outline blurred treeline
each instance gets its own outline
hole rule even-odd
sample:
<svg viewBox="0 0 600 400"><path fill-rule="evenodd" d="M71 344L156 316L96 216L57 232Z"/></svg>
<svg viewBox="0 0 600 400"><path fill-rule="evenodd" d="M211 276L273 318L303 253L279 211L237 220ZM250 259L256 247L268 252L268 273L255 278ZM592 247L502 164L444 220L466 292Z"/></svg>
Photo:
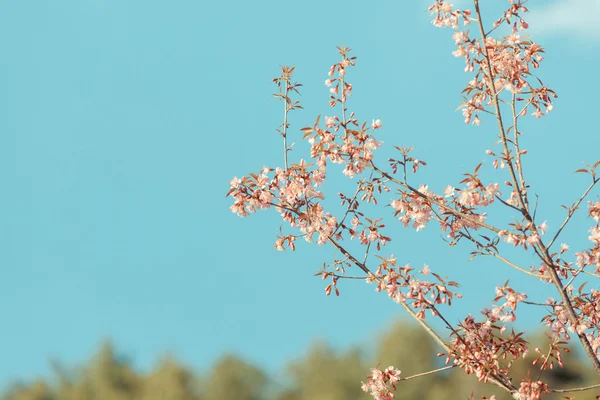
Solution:
<svg viewBox="0 0 600 400"><path fill-rule="evenodd" d="M76 367L65 367L53 362L54 379L16 383L5 389L0 400L366 400L371 398L360 390L360 384L370 373L369 368L378 365L385 367L392 365L401 369L404 377L444 366L442 360L435 355L440 351L419 327L398 321L387 331L373 340L374 348L369 355L356 348L340 352L324 343L317 343L289 364L276 376L270 376L259 367L235 355L225 355L204 373L193 371L173 358L167 357L160 360L152 371L146 374L137 372L129 359L119 354L110 342L102 344L96 354L84 365ZM473 390L475 399L495 394L498 400L511 398L492 385L482 385L473 378L456 369L398 383L397 399L421 399L452 400L468 398ZM566 368L545 371L541 378L555 388L578 387L599 382L585 361L571 353L563 355ZM543 335L531 340L529 358L515 363L515 377L526 377L537 346L545 350ZM600 389L570 394L577 399L594 399ZM567 394L546 395L543 399L563 399ZM538 377L539 371L531 369L532 377Z"/></svg>

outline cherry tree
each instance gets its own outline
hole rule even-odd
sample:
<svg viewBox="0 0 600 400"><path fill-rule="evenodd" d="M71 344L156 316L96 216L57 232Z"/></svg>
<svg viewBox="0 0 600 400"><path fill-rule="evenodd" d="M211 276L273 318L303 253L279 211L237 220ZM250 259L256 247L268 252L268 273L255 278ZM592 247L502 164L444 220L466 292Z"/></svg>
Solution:
<svg viewBox="0 0 600 400"><path fill-rule="evenodd" d="M289 162L290 112L303 107L295 97L302 85L293 81L294 67L282 67L280 76L273 80L279 90L275 96L284 102L283 121L278 131L283 141L283 167L267 168L230 182L231 211L243 217L262 209L275 209L285 224L275 242L276 250L295 249L298 239L337 249L337 257L324 265L316 275L327 281L326 294L339 294L338 282L344 279L362 279L400 305L441 347L446 367L405 378L397 367L373 368L361 388L377 399L391 399L402 381L456 367L506 391L515 399L538 399L550 392L568 393L600 387L550 388L543 380L543 370L563 367L562 355L574 341L578 341L594 370L600 376L600 291L586 286L587 280L600 278L600 201L584 202L600 179L596 171L600 161L576 171L590 176L590 184L567 210L554 235L547 234L547 224L536 219L537 202L531 197L522 162L528 152L520 146L521 129L519 123L524 118L540 118L552 111L556 93L539 79L534 72L543 60L544 50L527 36L526 0L508 0L509 6L492 25L484 23L478 0L473 1L474 10L459 10L443 0L437 0L429 7L434 26L452 28L456 50L451 54L465 60L465 71L472 76L463 91L462 113L466 124L480 125L484 121L497 125L498 151L485 150L494 168L506 174L505 182L487 182L480 175L480 164L455 187L448 185L442 193L436 193L424 185L413 185L411 179L426 162L413 156L412 148L396 147L397 157L379 161L374 155L383 142L377 140L378 132L384 126L380 120L360 121L349 105L353 87L348 78L357 60L348 47L338 47L339 61L329 68L325 82L330 92L331 116L317 117L314 125L300 129L310 146L310 161ZM370 218L369 211L378 206L392 206L385 209L391 224L397 219L403 227L418 231L433 223L439 227L452 246L465 243L472 249L472 256L491 256L532 279L553 285L555 296L538 302L512 288L508 281L497 286L492 309L475 310L479 318L469 314L458 324L451 324L443 314L455 298L461 298L457 283L436 273L434 265L415 269L388 253L385 246L392 240L382 219ZM517 309L521 303L538 306L551 340L548 349L529 349L523 334L507 327L517 320ZM572 251L567 243L559 243L561 234L576 212L583 206L591 220L588 248ZM341 209L325 209L323 186L337 180L329 175L333 164L339 164L345 177L358 180L354 194L339 194ZM538 353L529 374L516 381L509 377L512 362L530 351ZM500 251L508 245L536 255L539 264L526 269L510 259ZM488 222L488 214L508 208L514 219L495 225ZM450 334L447 340L431 326L431 318L439 319ZM361 270L363 275L347 275L350 267ZM506 35L494 37L504 29L508 30Z"/></svg>

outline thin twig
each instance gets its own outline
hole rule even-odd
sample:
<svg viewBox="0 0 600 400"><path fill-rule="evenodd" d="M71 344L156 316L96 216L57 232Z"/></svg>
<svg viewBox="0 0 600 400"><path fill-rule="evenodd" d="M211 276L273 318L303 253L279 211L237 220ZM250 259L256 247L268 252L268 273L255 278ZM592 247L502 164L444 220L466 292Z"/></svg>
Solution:
<svg viewBox="0 0 600 400"><path fill-rule="evenodd" d="M487 252L487 254L499 259L508 265L527 275L540 279L542 277L538 274L536 274L526 270L523 268L518 266L496 252L491 251L488 247L484 245L470 235L467 235L461 232L461 236L471 241L479 247Z"/></svg>
<svg viewBox="0 0 600 400"><path fill-rule="evenodd" d="M288 125L287 120L289 107L288 109L288 97L290 81L289 82L290 76L286 74L285 81L285 91L283 100L284 106L284 118L282 130L283 141L284 151L284 163L285 171L289 170L288 169L288 157L287 136L287 129Z"/></svg>
<svg viewBox="0 0 600 400"><path fill-rule="evenodd" d="M518 121L518 116L515 109L516 97L515 93L513 91L511 102L511 107L513 118L513 133L514 135L513 144L515 148L516 156L516 161L515 165L519 174L519 176L521 187L525 189L523 196L526 205L528 206L529 202L523 173L523 168L521 158L521 154L519 146L519 134L517 125Z"/></svg>
<svg viewBox="0 0 600 400"><path fill-rule="evenodd" d="M600 387L600 384L596 384L590 386L578 388L564 389L551 389L551 392L559 393L563 393L576 392L589 390L593 389L598 388Z"/></svg>
<svg viewBox="0 0 600 400"><path fill-rule="evenodd" d="M452 365L444 367L438 369L421 373L406 377L399 379L402 381L420 377L428 375L447 370L455 368L458 365Z"/></svg>
<svg viewBox="0 0 600 400"><path fill-rule="evenodd" d="M360 193L361 185L363 181L362 179L361 181L357 182L357 189L351 201L350 199L348 206L344 215L342 219L338 224L332 235L334 235L337 233L344 223L349 213L352 206L355 202L358 194ZM369 179L369 181L372 177L372 173Z"/></svg>
<svg viewBox="0 0 600 400"><path fill-rule="evenodd" d="M347 279L360 280L364 280L368 278L367 276L351 276L341 275L330 273L328 273L327 272L328 276L332 276L341 279Z"/></svg>
<svg viewBox="0 0 600 400"><path fill-rule="evenodd" d="M495 195L495 198L505 205L506 206L520 212L522 211L519 208L512 205L503 200L499 195Z"/></svg>
<svg viewBox="0 0 600 400"><path fill-rule="evenodd" d="M591 190L600 180L600 179L594 179L594 180L579 199L575 205L568 213L567 217L555 235L551 241L546 247L547 251L557 239L562 231L566 226L583 200L585 199Z"/></svg>

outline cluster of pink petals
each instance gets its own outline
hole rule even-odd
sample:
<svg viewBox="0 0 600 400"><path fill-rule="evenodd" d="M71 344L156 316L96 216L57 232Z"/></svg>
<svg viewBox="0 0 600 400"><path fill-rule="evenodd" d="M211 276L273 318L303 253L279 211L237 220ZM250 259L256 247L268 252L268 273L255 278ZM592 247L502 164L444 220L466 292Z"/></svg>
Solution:
<svg viewBox="0 0 600 400"><path fill-rule="evenodd" d="M589 333L586 333L586 337L590 343L591 346L597 357L600 357L600 333L596 330Z"/></svg>
<svg viewBox="0 0 600 400"><path fill-rule="evenodd" d="M549 298L546 302L552 309L552 313L543 318L543 322L548 326L553 337L559 339L566 340L570 339L569 331L574 330L568 326L570 325L568 312L562 302L556 302L553 298Z"/></svg>
<svg viewBox="0 0 600 400"><path fill-rule="evenodd" d="M325 167L328 161L338 164L346 164L343 173L347 176L352 178L361 173L369 166L373 157L373 152L381 146L382 142L378 141L370 134L366 128L362 128L358 130L351 129L350 126L354 125L358 125L356 119L351 118L347 121L346 128L342 130L342 134L338 135L336 134L340 129L341 123L338 117L325 117L325 129L319 128L317 123L314 127L304 128L305 136L311 145L310 153L312 158L316 158L318 166ZM379 129L382 123L378 120L374 122L374 129Z"/></svg>
<svg viewBox="0 0 600 400"><path fill-rule="evenodd" d="M459 27L460 18L462 18L465 26L470 23L472 19L470 18L471 12L468 10L463 11L453 9L453 5L443 0L437 0L434 4L428 8L432 15L435 14L435 18L432 22L435 27L451 27L455 29Z"/></svg>
<svg viewBox="0 0 600 400"><path fill-rule="evenodd" d="M258 174L252 174L241 179L235 178L230 181L230 191L228 195L234 198L234 204L230 207L231 211L241 216L246 216L260 209L270 208L273 204L281 214L283 220L289 223L290 227L299 229L306 241L311 242L317 234L317 244L325 244L329 236L333 235L338 226L337 219L330 214L325 212L319 201L325 196L316 188L322 184L325 177L325 169L321 167L314 169L302 160L299 164L291 165L287 171L279 168L276 169L273 178L269 178L269 173L274 171L266 167ZM275 243L276 249L283 250L286 244L293 249L294 236L287 235L278 239Z"/></svg>
<svg viewBox="0 0 600 400"><path fill-rule="evenodd" d="M496 296L494 303L503 298L507 301L495 307L490 311L485 309L484 314L489 318L491 322L501 321L502 322L514 322L516 319L515 311L519 302L523 302L527 299L527 295L523 293L519 293L510 287L506 285L502 287L498 286L496 289Z"/></svg>
<svg viewBox="0 0 600 400"><path fill-rule="evenodd" d="M373 152L383 143L376 140L369 131L365 123L360 127L352 112L348 119L343 121L336 116L325 118L325 129L319 128L319 117L313 127L303 128L304 136L311 145L311 157L317 159L317 164L322 167L326 166L328 160L337 164L345 164L343 174L351 178L362 173L370 164L373 157ZM326 79L325 84L331 87L330 105L334 107L340 103L345 112L345 103L352 90L352 85L345 80L346 70L350 67L355 65L354 57L349 58L346 54L349 49L340 49L343 58L341 62L331 66L328 75L332 76L337 72L339 77ZM374 131L382 127L381 119L372 121L371 127Z"/></svg>
<svg viewBox="0 0 600 400"><path fill-rule="evenodd" d="M401 380L400 375L401 371L396 369L392 366L390 366L383 371L378 368L371 368L371 374L368 378L367 382L361 382L361 387L363 391L368 393L376 400L392 400L395 396L393 392L396 388L395 384Z"/></svg>
<svg viewBox="0 0 600 400"><path fill-rule="evenodd" d="M467 374L474 374L481 382L487 382L491 375L504 376L508 373L499 362L500 358L506 358L509 354L514 358L524 357L528 350L526 341L518 334L512 333L508 336L501 336L504 329L496 325L489 319L484 322L476 322L472 316L468 315L457 331L458 336L454 333L451 342L453 346L451 353L447 357L447 363L453 356L454 364L464 369Z"/></svg>
<svg viewBox="0 0 600 400"><path fill-rule="evenodd" d="M589 216L593 218L596 222L600 222L600 201L596 202L597 203L588 202L588 206L589 206L588 210Z"/></svg>
<svg viewBox="0 0 600 400"><path fill-rule="evenodd" d="M467 183L467 189L462 190L458 199L461 204L467 207L484 207L489 205L494 202L495 195L500 195L498 183L490 184L485 188L480 182L471 181Z"/></svg>
<svg viewBox="0 0 600 400"><path fill-rule="evenodd" d="M542 394L546 394L549 393L548 385L541 381L523 380L520 385L519 391L518 391L521 400L540 400Z"/></svg>
<svg viewBox="0 0 600 400"><path fill-rule="evenodd" d="M576 261L576 265L583 269L588 266L593 266L595 269L594 273L599 274L600 272L600 244L596 244L593 248L580 252L575 252Z"/></svg>
<svg viewBox="0 0 600 400"><path fill-rule="evenodd" d="M505 21L511 25L511 19L515 17L519 19L519 25L512 23L512 33L498 40L492 37L488 36L484 45L479 41L469 38L469 31L459 30L459 20L462 16L465 26L471 22L470 11L454 10L452 5L442 0L437 0L429 9L435 16L432 23L438 27L445 27L449 26L456 30L452 37L457 48L452 54L456 57L465 58L465 72L474 72L477 65L478 67L475 77L463 91L467 96L462 109L465 123L481 124L478 114L486 106L490 106L495 95L505 90L517 95L527 91L530 98L521 112L524 116L529 105L534 108L533 116L539 118L553 109L552 97L557 97L553 91L544 86L535 89L528 81L531 75L531 68L537 68L543 59L543 49L537 44L519 35L518 30L528 29L528 24L520 17L519 13L528 11L521 1L514 1L505 12L503 17L496 22L495 27ZM525 101L521 96L517 101ZM491 64L491 71L487 70Z"/></svg>
<svg viewBox="0 0 600 400"><path fill-rule="evenodd" d="M430 202L425 198L413 193L407 193L403 192L401 199L393 200L390 205L395 210L395 216L399 216L400 223L401 221L406 228L412 221L412 227L418 231L425 227L432 217L432 211ZM430 191L426 185L420 185L419 192L429 197L438 198L441 202L444 199L437 195Z"/></svg>
<svg viewBox="0 0 600 400"><path fill-rule="evenodd" d="M330 78L325 81L326 86L330 87L330 91L331 95L330 100L330 106L335 107L338 102L346 102L347 96L351 96L352 85L344 81L344 77L346 74L346 69L355 65L354 61L355 57L351 59L347 58L344 54L342 62L332 65L328 73L329 76L333 76L337 70L338 78ZM341 97L335 97L339 95ZM341 96L340 93L340 88L341 90Z"/></svg>
<svg viewBox="0 0 600 400"><path fill-rule="evenodd" d="M455 57L460 58L465 58L465 72L474 72L474 64L472 56L480 52L480 48L478 42L471 40L469 36L467 31L456 31L452 36L458 49L452 52ZM480 96L476 101L478 104L478 109L480 105L482 100ZM476 85L475 80L471 85Z"/></svg>
<svg viewBox="0 0 600 400"><path fill-rule="evenodd" d="M595 243L600 244L600 225L596 225L595 227L590 228L589 232L592 234L587 238L591 241Z"/></svg>
<svg viewBox="0 0 600 400"><path fill-rule="evenodd" d="M580 317L579 324L576 329L579 334L586 332L586 336L590 342L593 349L597 356L600 356L600 291L592 288L589 293L581 294L575 303L575 309Z"/></svg>
<svg viewBox="0 0 600 400"><path fill-rule="evenodd" d="M530 65L536 68L543 59L540 53L544 50L537 44L526 40L522 41L519 35L513 31L512 35L504 37L500 42L492 38L488 38L486 42L489 57L492 64L495 79L494 84L497 93L505 89L513 93L520 93L530 86L527 80L530 70Z"/></svg>
<svg viewBox="0 0 600 400"><path fill-rule="evenodd" d="M572 304L573 309L578 318L577 324L573 325L569 319L568 313L562 302L557 302L550 298L546 303L553 308L551 314L544 317L543 322L549 327L553 337L561 340L568 341L570 337L569 332L575 332L579 335L584 334L587 338L593 350L600 357L600 338L599 334L600 324L600 291L592 288L589 293L580 293L577 298ZM573 289L568 288L569 292Z"/></svg>
<svg viewBox="0 0 600 400"><path fill-rule="evenodd" d="M478 230L481 226L480 224L484 223L487 217L487 213L477 214L471 212L469 215L474 221L458 217L453 218L449 224L447 223L441 225L442 230L446 231L448 227L451 231L447 234L449 238L456 238L463 229L466 228L473 230Z"/></svg>
<svg viewBox="0 0 600 400"><path fill-rule="evenodd" d="M438 315L434 309L435 305L444 304L451 305L452 301L455 296L459 298L462 297L460 294L452 292L449 287L455 287L459 285L453 281L447 282L436 274L432 274L437 278L438 282L434 283L416 279L413 272L413 268L408 265L401 267L395 267L397 260L394 256L382 260L374 276L366 278L367 284L377 280L378 284L376 290L388 292L388 296L398 303L407 303L419 312L415 313L419 319L424 319L426 310L430 310L433 315ZM430 274L429 266L425 265L423 269L417 273L426 276Z"/></svg>
<svg viewBox="0 0 600 400"><path fill-rule="evenodd" d="M296 237L293 235L285 235L287 236L279 237L275 242L274 246L276 250L281 251L285 250L286 245L293 251L295 251L295 243Z"/></svg>
<svg viewBox="0 0 600 400"><path fill-rule="evenodd" d="M527 225L513 224L510 225L515 225L515 231L501 230L497 233L499 238L504 238L505 243L513 244L513 246L524 246L525 250L530 245L534 245L540 242L540 234L545 234L547 227L546 221L535 228L531 223Z"/></svg>
<svg viewBox="0 0 600 400"><path fill-rule="evenodd" d="M588 238L593 244L592 248L579 252L575 253L576 260L575 264L582 269L586 268L588 266L593 266L596 274L600 274L600 224L597 224L589 229L590 235ZM600 219L598 212L600 202L593 204L590 203L590 215L595 220Z"/></svg>
<svg viewBox="0 0 600 400"><path fill-rule="evenodd" d="M261 209L269 208L274 197L269 187L272 182L268 177L269 170L266 166L258 175L254 174L249 177L245 177L241 179L234 177L230 182L230 190L228 195L234 198L234 204L230 206L230 210L240 216L244 217Z"/></svg>

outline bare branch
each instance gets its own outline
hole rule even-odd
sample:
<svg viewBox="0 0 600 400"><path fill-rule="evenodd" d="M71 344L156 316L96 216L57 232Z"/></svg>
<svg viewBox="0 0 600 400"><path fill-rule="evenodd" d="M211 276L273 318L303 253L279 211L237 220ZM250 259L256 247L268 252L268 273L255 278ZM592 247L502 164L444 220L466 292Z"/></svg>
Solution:
<svg viewBox="0 0 600 400"><path fill-rule="evenodd" d="M444 367L438 369L421 373L406 377L400 379L400 381L403 381L425 376L454 368L458 366L455 365L452 365Z"/></svg>
<svg viewBox="0 0 600 400"><path fill-rule="evenodd" d="M547 251L552 246L568 223L581 203L589 193L592 189L600 180L600 179L594 179L593 181L575 204L573 208L568 211L568 215L559 229L551 241L546 247Z"/></svg>
<svg viewBox="0 0 600 400"><path fill-rule="evenodd" d="M551 389L551 392L559 393L563 393L576 392L585 391L593 389L598 388L600 387L600 384L596 384L590 386L578 388L564 389Z"/></svg>

